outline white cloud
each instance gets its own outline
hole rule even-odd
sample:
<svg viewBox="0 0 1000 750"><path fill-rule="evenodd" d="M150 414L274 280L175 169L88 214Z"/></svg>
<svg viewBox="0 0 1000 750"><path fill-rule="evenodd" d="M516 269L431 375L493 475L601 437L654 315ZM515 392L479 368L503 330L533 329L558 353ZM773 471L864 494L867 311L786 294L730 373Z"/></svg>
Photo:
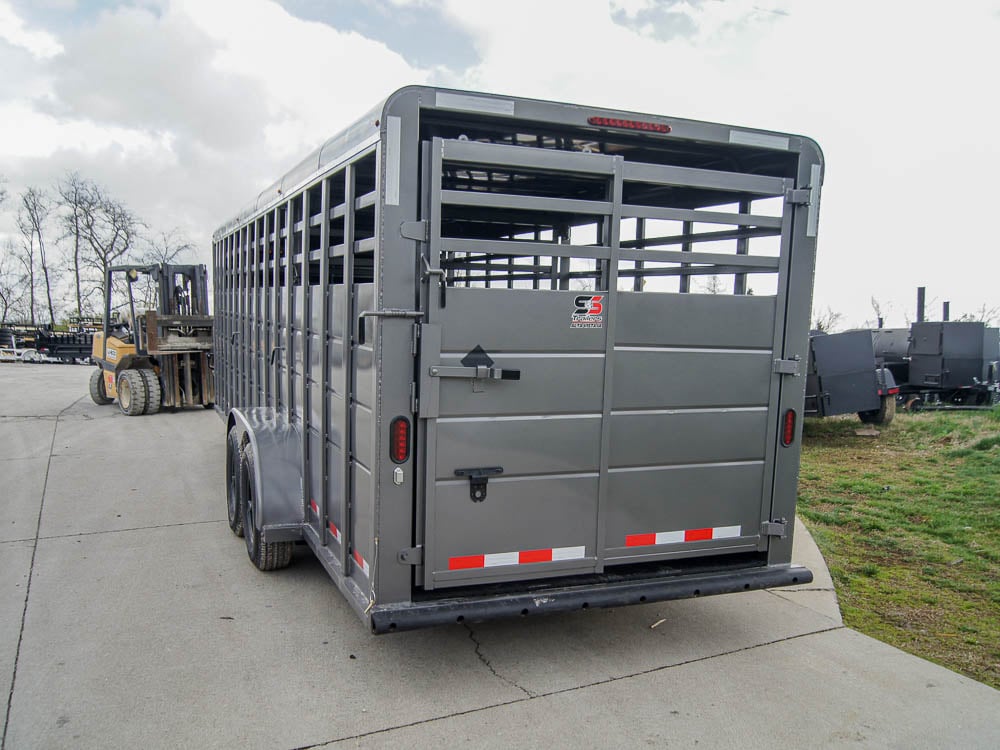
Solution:
<svg viewBox="0 0 1000 750"><path fill-rule="evenodd" d="M44 30L30 29L7 2L0 2L0 38L12 45L26 50L39 59L50 58L62 52L62 47L57 38Z"/></svg>

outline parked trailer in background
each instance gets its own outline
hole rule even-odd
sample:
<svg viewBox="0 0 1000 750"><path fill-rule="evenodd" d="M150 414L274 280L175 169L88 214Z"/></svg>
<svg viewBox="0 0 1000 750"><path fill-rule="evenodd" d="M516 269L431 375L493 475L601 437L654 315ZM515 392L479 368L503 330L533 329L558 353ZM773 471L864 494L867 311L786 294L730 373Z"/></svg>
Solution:
<svg viewBox="0 0 1000 750"><path fill-rule="evenodd" d="M693 121L508 97L409 86L401 90L299 164L214 235L217 397L227 422L228 519L259 569L285 566L297 540L307 544L370 629L383 632L448 622L638 603L808 582L813 574L790 563L822 163L819 147L802 137Z"/></svg>
<svg viewBox="0 0 1000 750"><path fill-rule="evenodd" d="M891 371L876 360L871 333L867 329L830 334L818 331L810 333L810 351L805 400L805 416L825 417L834 415L856 413L861 421L867 424L888 425L896 413L896 397L900 390Z"/></svg>
<svg viewBox="0 0 1000 750"><path fill-rule="evenodd" d="M922 321L911 324L910 329L873 329L871 333L876 354L892 372L900 388L899 400L905 409L914 411L930 408L990 408L1000 400L1000 331L981 322L955 321L934 322Z"/></svg>

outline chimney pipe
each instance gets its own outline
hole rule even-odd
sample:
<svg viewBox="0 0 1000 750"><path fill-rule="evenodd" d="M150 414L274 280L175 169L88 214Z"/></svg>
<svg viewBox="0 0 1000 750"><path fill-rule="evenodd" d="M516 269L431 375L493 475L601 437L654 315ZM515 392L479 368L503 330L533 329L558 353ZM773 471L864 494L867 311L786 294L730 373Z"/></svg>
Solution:
<svg viewBox="0 0 1000 750"><path fill-rule="evenodd" d="M943 304L943 309L942 320L946 322L950 320L950 302L946 300Z"/></svg>
<svg viewBox="0 0 1000 750"><path fill-rule="evenodd" d="M925 321L925 287L917 287L917 301L916 322L920 323Z"/></svg>
<svg viewBox="0 0 1000 750"><path fill-rule="evenodd" d="M882 329L884 326L884 319L882 316L878 316L878 323L877 325L878 329Z"/></svg>

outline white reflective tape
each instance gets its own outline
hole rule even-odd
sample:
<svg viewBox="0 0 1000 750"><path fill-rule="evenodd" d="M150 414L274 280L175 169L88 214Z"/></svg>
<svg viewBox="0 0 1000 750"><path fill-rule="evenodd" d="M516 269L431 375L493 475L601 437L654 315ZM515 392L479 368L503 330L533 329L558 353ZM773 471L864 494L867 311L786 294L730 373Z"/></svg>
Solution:
<svg viewBox="0 0 1000 750"><path fill-rule="evenodd" d="M789 149L790 143L787 137L743 131L730 130L729 142L733 144L764 147L769 148L785 150Z"/></svg>
<svg viewBox="0 0 1000 750"><path fill-rule="evenodd" d="M582 559L585 555L585 546L577 546L573 547L552 548L552 561Z"/></svg>
<svg viewBox="0 0 1000 750"><path fill-rule="evenodd" d="M443 92L437 92L436 97L436 106L440 108L513 116L515 112L515 104L513 100L488 98Z"/></svg>
<svg viewBox="0 0 1000 750"><path fill-rule="evenodd" d="M738 526L715 527L713 530L713 539L720 539L733 538L741 536L741 526L737 525Z"/></svg>
<svg viewBox="0 0 1000 750"><path fill-rule="evenodd" d="M685 533L682 529L681 531L677 531L659 532L655 534L655 543L659 544L680 543L685 541Z"/></svg>
<svg viewBox="0 0 1000 750"><path fill-rule="evenodd" d="M519 562L519 551L511 552L488 554L484 555L484 567L492 567L510 565L517 565Z"/></svg>
<svg viewBox="0 0 1000 750"><path fill-rule="evenodd" d="M401 118L397 116L389 116L386 120L386 137L385 154L386 174L385 205L399 205L399 201L401 158L400 146L401 136Z"/></svg>
<svg viewBox="0 0 1000 750"><path fill-rule="evenodd" d="M820 187L821 173L822 169L820 164L813 164L811 167L810 180L810 202L807 215L807 222L806 237L816 237L818 228L818 218L820 202L820 195L821 191Z"/></svg>

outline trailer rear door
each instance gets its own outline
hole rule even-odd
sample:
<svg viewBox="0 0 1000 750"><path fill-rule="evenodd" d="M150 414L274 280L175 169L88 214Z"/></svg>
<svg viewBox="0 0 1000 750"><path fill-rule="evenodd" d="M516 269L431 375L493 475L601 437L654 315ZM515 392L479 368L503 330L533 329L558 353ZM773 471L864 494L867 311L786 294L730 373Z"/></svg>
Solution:
<svg viewBox="0 0 1000 750"><path fill-rule="evenodd" d="M792 179L628 162L620 156L436 139L424 145L425 282L418 368L420 427L418 449L425 477L417 522L426 553L419 577L427 588L601 572L608 566L686 556L766 550L760 524L769 520L782 380L796 365L776 362L782 349L792 211L783 201ZM709 293L711 276L735 280L725 294ZM768 292L747 294L747 279L770 278ZM682 228L675 238L649 230L657 222ZM771 251L754 255L751 241L771 237ZM771 200L767 215L751 214L753 202ZM714 249L732 240L731 250Z"/></svg>

